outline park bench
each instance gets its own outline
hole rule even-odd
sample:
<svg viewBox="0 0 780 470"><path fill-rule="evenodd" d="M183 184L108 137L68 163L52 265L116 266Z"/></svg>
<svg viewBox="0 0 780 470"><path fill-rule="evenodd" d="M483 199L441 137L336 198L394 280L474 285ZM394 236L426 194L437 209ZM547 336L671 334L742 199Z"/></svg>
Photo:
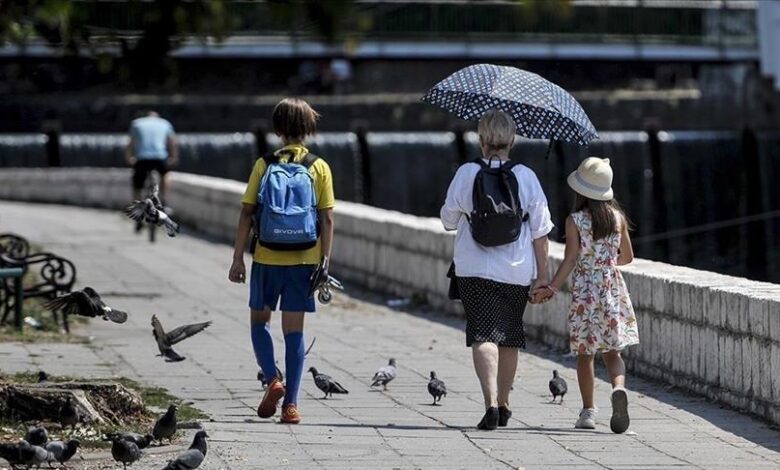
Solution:
<svg viewBox="0 0 780 470"><path fill-rule="evenodd" d="M14 312L14 323L17 328L21 328L21 302L25 299L32 298L53 299L59 296L70 292L76 280L76 270L74 265L70 260L52 253L45 252L31 253L29 243L22 237L12 234L0 234L0 326L8 321L12 311ZM62 324L65 331L69 333L69 324L67 316L63 311L62 316ZM59 323L58 312L53 312L55 322ZM26 276L25 282L22 286L21 278Z"/></svg>

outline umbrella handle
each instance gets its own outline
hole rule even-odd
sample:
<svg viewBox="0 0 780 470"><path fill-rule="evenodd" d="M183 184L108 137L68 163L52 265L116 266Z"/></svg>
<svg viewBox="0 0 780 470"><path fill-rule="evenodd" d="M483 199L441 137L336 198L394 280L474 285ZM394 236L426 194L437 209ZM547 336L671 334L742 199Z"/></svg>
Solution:
<svg viewBox="0 0 780 470"><path fill-rule="evenodd" d="M549 160L549 158L553 144L554 139L552 138L550 138L549 144L548 144L545 157L545 160Z"/></svg>

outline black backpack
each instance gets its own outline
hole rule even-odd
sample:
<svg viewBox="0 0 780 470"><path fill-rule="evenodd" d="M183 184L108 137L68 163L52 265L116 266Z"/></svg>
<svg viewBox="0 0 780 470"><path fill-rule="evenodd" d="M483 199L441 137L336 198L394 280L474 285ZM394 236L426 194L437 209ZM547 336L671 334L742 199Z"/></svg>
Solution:
<svg viewBox="0 0 780 470"><path fill-rule="evenodd" d="M480 169L475 177L473 189L473 210L468 218L470 223L472 237L479 244L488 247L495 247L511 243L517 240L520 236L523 223L528 220L528 214L523 211L519 197L518 181L511 169L518 163L509 161L495 168L490 167L491 160L486 163L482 158L477 158L472 162L479 165ZM496 206L502 206L497 212Z"/></svg>

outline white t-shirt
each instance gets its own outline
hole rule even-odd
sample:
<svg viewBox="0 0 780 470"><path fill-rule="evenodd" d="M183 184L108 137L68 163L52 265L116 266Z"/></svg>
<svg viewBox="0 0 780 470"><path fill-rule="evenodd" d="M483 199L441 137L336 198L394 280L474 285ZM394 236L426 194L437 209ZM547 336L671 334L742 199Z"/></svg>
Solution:
<svg viewBox="0 0 780 470"><path fill-rule="evenodd" d="M547 199L535 174L530 168L520 164L514 166L512 170L518 181L520 203L524 211L529 214L529 219L523 225L520 237L513 243L496 247L485 247L477 243L472 237L469 223L466 216L474 210L472 200L474 179L480 168L478 164L471 162L463 165L458 169L449 187L444 205L441 209L440 216L445 230L457 230L454 252L454 260L456 267L456 275L460 277L478 277L509 284L529 286L537 274L532 240L547 236L554 226L551 220ZM502 163L494 159L490 165L496 167Z"/></svg>

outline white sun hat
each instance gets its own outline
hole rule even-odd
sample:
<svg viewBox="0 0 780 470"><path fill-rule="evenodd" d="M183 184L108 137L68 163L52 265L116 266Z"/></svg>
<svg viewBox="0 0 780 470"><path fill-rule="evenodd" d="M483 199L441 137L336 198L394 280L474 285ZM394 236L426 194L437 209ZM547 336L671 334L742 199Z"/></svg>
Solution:
<svg viewBox="0 0 780 470"><path fill-rule="evenodd" d="M576 192L581 195L594 200L607 201L613 199L613 191L611 187L613 178L613 173L610 164L610 160L594 157L588 157L579 166L577 170L571 173L567 179L568 185Z"/></svg>

